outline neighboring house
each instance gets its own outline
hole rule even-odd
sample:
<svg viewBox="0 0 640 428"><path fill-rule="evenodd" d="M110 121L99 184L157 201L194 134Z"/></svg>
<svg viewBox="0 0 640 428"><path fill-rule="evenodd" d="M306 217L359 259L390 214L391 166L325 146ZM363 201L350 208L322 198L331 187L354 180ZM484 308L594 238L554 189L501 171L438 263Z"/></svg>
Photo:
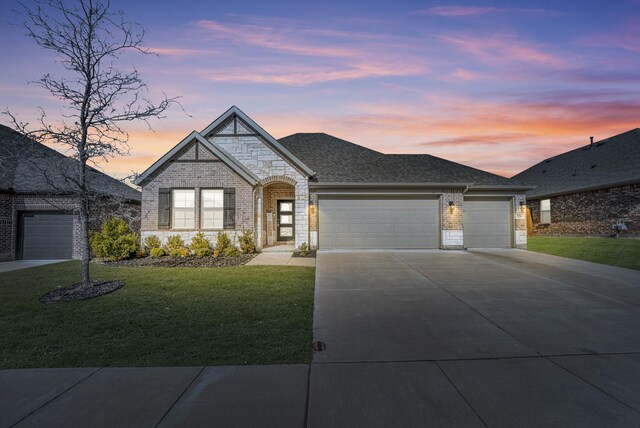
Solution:
<svg viewBox="0 0 640 428"><path fill-rule="evenodd" d="M308 244L313 248L332 249L363 248L431 248L460 249L464 247L526 247L525 191L531 188L509 179L428 155L387 155L322 133L296 134L276 140L234 105L201 132L194 131L139 176L135 183L142 186L142 236L156 235L164 241L171 235L179 234L188 242L196 233L202 232L214 241L217 232L224 231L235 241L244 228L255 230L257 248L283 243Z"/></svg>
<svg viewBox="0 0 640 428"><path fill-rule="evenodd" d="M80 258L82 254L79 231L80 225L77 212L78 200L67 181L79 166L78 162L7 127L0 125L0 260L29 259L61 259ZM94 169L90 169L88 184L93 191L90 219L90 228L98 229L103 218L110 216L119 216L128 219L135 231L139 229L140 203L141 195L139 191Z"/></svg>
<svg viewBox="0 0 640 428"><path fill-rule="evenodd" d="M640 234L640 129L636 129L596 142L592 140L590 144L547 159L518 174L512 178L538 186L527 192L527 199L531 212L536 234L580 234L591 235L614 234L613 225L623 222L628 229L622 233Z"/></svg>

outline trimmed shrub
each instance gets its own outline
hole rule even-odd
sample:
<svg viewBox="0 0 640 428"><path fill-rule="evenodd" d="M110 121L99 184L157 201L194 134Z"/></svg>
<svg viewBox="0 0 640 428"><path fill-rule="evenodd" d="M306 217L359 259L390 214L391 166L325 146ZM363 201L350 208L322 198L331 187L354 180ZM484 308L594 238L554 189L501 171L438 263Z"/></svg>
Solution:
<svg viewBox="0 0 640 428"><path fill-rule="evenodd" d="M239 239L240 250L244 254L251 254L255 252L255 244L253 236L253 232L252 229L243 229L243 232Z"/></svg>
<svg viewBox="0 0 640 428"><path fill-rule="evenodd" d="M171 255L172 252L178 250L185 248L185 245L183 240L180 235L173 235L168 238L167 242L164 247L165 251L169 254Z"/></svg>
<svg viewBox="0 0 640 428"><path fill-rule="evenodd" d="M226 248L225 249L223 252L224 257L235 257L241 254L237 247L232 246L230 246Z"/></svg>
<svg viewBox="0 0 640 428"><path fill-rule="evenodd" d="M198 257L203 257L211 255L211 245L210 241L206 238L202 232L193 237L189 246L190 250Z"/></svg>
<svg viewBox="0 0 640 428"><path fill-rule="evenodd" d="M90 240L91 246L96 256L102 258L113 261L134 257L140 248L138 236L132 232L129 226L123 219L117 218L112 218L104 221L100 231L92 234Z"/></svg>
<svg viewBox="0 0 640 428"><path fill-rule="evenodd" d="M172 257L180 257L182 258L187 257L190 255L190 251L187 247L184 247L180 248L172 249L168 254Z"/></svg>
<svg viewBox="0 0 640 428"><path fill-rule="evenodd" d="M160 239L155 235L150 235L145 238L144 243L144 247L147 252L149 252L153 249L161 248L162 246Z"/></svg>
<svg viewBox="0 0 640 428"><path fill-rule="evenodd" d="M306 242L302 242L299 247L299 251L302 256L306 256L308 251L308 247Z"/></svg>
<svg viewBox="0 0 640 428"><path fill-rule="evenodd" d="M213 257L220 257L220 253L219 250L215 249L213 251Z"/></svg>
<svg viewBox="0 0 640 428"><path fill-rule="evenodd" d="M151 248L149 252L150 253L150 257L154 258L161 257L165 256L166 254L165 250L162 248Z"/></svg>
<svg viewBox="0 0 640 428"><path fill-rule="evenodd" d="M231 241L228 235L224 232L218 232L217 237L215 248L219 253L220 254L224 254L225 249L233 246Z"/></svg>

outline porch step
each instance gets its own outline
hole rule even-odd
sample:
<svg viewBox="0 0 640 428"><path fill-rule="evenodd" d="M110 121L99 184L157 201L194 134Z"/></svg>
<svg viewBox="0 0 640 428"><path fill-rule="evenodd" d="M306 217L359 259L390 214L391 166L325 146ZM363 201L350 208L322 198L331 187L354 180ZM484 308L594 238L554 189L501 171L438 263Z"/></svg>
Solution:
<svg viewBox="0 0 640 428"><path fill-rule="evenodd" d="M292 252L296 249L294 245L273 245L275 246L265 247L261 251L266 253L273 252Z"/></svg>

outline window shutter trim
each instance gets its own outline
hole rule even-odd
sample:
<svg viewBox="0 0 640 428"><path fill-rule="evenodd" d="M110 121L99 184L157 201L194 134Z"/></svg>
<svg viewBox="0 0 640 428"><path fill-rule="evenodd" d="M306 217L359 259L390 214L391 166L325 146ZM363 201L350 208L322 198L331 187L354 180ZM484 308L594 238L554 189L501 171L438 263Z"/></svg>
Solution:
<svg viewBox="0 0 640 428"><path fill-rule="evenodd" d="M158 229L170 229L171 195L171 189L165 188L160 188L158 191Z"/></svg>
<svg viewBox="0 0 640 428"><path fill-rule="evenodd" d="M224 229L235 229L235 188L223 188L223 213L224 211L223 225Z"/></svg>

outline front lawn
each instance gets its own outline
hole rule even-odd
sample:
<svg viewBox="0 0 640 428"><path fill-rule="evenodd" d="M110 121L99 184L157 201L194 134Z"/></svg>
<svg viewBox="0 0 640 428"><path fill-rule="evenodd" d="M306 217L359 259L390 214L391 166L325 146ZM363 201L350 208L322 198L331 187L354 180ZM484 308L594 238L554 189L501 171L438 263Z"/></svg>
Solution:
<svg viewBox="0 0 640 428"><path fill-rule="evenodd" d="M65 286L79 281L79 263L72 261L0 274L0 368L116 366L196 366L203 365L301 363L310 361L311 354L314 269L305 267L245 266L209 269L201 268L117 268L92 265L93 279L123 279L126 285L116 292L90 300L44 305L37 299L58 286Z"/></svg>
<svg viewBox="0 0 640 428"><path fill-rule="evenodd" d="M640 239L610 238L592 238L541 236L535 236L528 239L527 248L532 251L588 261L633 269L640 270Z"/></svg>

